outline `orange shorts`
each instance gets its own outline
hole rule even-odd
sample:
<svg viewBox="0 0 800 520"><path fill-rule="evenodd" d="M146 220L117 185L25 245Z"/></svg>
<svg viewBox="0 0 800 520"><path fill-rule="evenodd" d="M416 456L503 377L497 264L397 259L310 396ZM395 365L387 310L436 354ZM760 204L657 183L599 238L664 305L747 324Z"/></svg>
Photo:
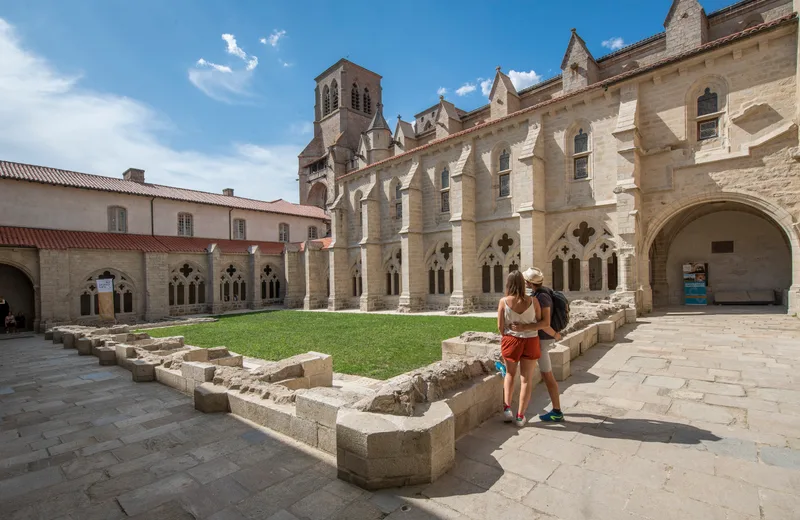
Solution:
<svg viewBox="0 0 800 520"><path fill-rule="evenodd" d="M518 338L514 336L504 335L501 340L501 354L504 359L514 362L518 362L521 358L534 360L540 358L541 354L539 339L538 337L524 338Z"/></svg>

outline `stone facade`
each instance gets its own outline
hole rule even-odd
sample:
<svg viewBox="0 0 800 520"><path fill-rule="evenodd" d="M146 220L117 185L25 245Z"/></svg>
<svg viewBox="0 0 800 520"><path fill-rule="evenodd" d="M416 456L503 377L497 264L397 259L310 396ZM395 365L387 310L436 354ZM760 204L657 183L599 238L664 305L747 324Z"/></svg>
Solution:
<svg viewBox="0 0 800 520"><path fill-rule="evenodd" d="M572 299L626 301L646 313L656 304L682 303L681 262L708 263L710 297L737 290L765 292L794 312L800 311L800 177L798 167L797 9L790 0L747 1L708 15L696 0L676 0L666 9L665 32L595 60L575 29L569 39L560 76L519 91L498 67L488 105L466 113L444 99L415 117L415 127L399 119L393 133L388 130L377 97L375 116L354 118L350 97L342 93L338 108L320 109L320 92L329 89L335 73L381 78L343 59L318 78L315 136L300 159L300 201L324 205L309 194L323 191L332 222L332 242L328 250L329 308L469 311L494 306L508 270L534 265L544 269L547 284L567 292ZM717 252L721 242L733 243L724 253ZM729 216L738 228L720 226ZM326 129L335 122L338 134ZM319 292L306 300L317 302Z"/></svg>

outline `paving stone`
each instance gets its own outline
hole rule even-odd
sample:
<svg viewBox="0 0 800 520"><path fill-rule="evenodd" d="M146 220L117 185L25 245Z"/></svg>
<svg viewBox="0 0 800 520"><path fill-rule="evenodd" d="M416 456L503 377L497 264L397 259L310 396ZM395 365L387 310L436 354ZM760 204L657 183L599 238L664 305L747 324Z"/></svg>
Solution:
<svg viewBox="0 0 800 520"><path fill-rule="evenodd" d="M330 520L349 520L353 519L368 520L379 520L384 518L391 518L391 515L386 517L384 513L370 501L366 499L358 499L346 506L330 518ZM408 515L408 512L402 511L398 513L405 515L403 520L414 520L413 516ZM282 520L293 520L290 516ZM446 517L440 516L440 520Z"/></svg>
<svg viewBox="0 0 800 520"><path fill-rule="evenodd" d="M528 479L539 482L545 481L559 465L557 461L533 454L529 453L522 458L519 451L513 451L506 454L498 460L498 464L504 471L513 473Z"/></svg>
<svg viewBox="0 0 800 520"><path fill-rule="evenodd" d="M782 448L765 446L760 448L759 452L760 460L767 464L791 469L800 471L800 449Z"/></svg>
<svg viewBox="0 0 800 520"><path fill-rule="evenodd" d="M0 482L0 502L7 500L16 496L51 486L65 479L58 468L53 467L29 473L1 481Z"/></svg>
<svg viewBox="0 0 800 520"><path fill-rule="evenodd" d="M760 516L758 488L755 486L742 482L705 474L685 469L677 469L671 473L665 488L681 496L687 496L715 506L728 508L741 513L754 516Z"/></svg>
<svg viewBox="0 0 800 520"><path fill-rule="evenodd" d="M676 390L681 388L686 384L686 380L681 378L665 376L656 376L650 375L645 378L643 384L650 386L662 387Z"/></svg>
<svg viewBox="0 0 800 520"><path fill-rule="evenodd" d="M590 447L575 443L544 435L536 435L521 446L520 450L531 453L537 454L546 458L574 465L580 465L586 457L593 453L595 449ZM520 452L519 456L524 458L525 454Z"/></svg>
<svg viewBox="0 0 800 520"><path fill-rule="evenodd" d="M706 451L701 451L692 447L682 447L672 444L648 443L642 443L636 454L639 457L671 466L696 470L711 475L715 475L715 455Z"/></svg>
<svg viewBox="0 0 800 520"><path fill-rule="evenodd" d="M670 408L668 414L693 420L693 419L724 424L731 424L738 419L743 421L744 413L737 413L735 409L715 406L705 404L686 401L676 401Z"/></svg>
<svg viewBox="0 0 800 520"><path fill-rule="evenodd" d="M76 478L118 463L118 460L110 452L102 452L88 456L83 456L61 466L64 473L68 479Z"/></svg>
<svg viewBox="0 0 800 520"><path fill-rule="evenodd" d="M587 469L624 480L630 483L637 484L656 489L662 488L667 479L669 472L669 467L665 464L649 460L635 456L631 457L604 450L597 450L587 456L582 466Z"/></svg>
<svg viewBox="0 0 800 520"><path fill-rule="evenodd" d="M229 477L223 477L199 488L188 491L179 498L184 509L191 513L197 518L206 518L245 499L250 495L250 491Z"/></svg>
<svg viewBox="0 0 800 520"><path fill-rule="evenodd" d="M733 438L722 438L715 441L703 441L703 444L709 452L719 455L737 458L744 460L757 461L757 450L756 443L749 441Z"/></svg>
<svg viewBox="0 0 800 520"><path fill-rule="evenodd" d="M222 477L238 471L240 467L227 459L220 457L209 462L195 466L186 472L201 484L206 484Z"/></svg>
<svg viewBox="0 0 800 520"><path fill-rule="evenodd" d="M349 501L341 497L323 490L318 490L296 502L287 510L299 518L304 518L310 520L324 520L329 517L335 515L345 507Z"/></svg>
<svg viewBox="0 0 800 520"><path fill-rule="evenodd" d="M293 476L267 488L239 503L236 507L246 518L257 519L267 518L281 510L286 509L299 500L321 488L327 483L328 479L312 472L308 472Z"/></svg>
<svg viewBox="0 0 800 520"><path fill-rule="evenodd" d="M97 482L88 487L87 494L95 501L101 501L117 497L117 496L134 490L142 487L155 481L156 477L152 474L146 471L141 470L139 471L126 473L120 476Z"/></svg>
<svg viewBox="0 0 800 520"><path fill-rule="evenodd" d="M422 492L431 499L472 519L483 520L489 518L535 518L535 512L527 506L491 491L485 492L481 488L467 482L448 475L445 475Z"/></svg>
<svg viewBox="0 0 800 520"><path fill-rule="evenodd" d="M120 505L128 516L133 516L148 511L176 498L182 494L200 487L198 483L186 474L179 473L120 495L117 499Z"/></svg>
<svg viewBox="0 0 800 520"><path fill-rule="evenodd" d="M690 390L708 394L715 394L728 396L741 397L747 395L741 385L712 382L702 381L689 381L688 388Z"/></svg>
<svg viewBox="0 0 800 520"><path fill-rule="evenodd" d="M195 520L197 517L193 514L185 509L184 506L177 501L170 501L145 512L131 517L132 518L138 520L150 520L154 519L165 520Z"/></svg>
<svg viewBox="0 0 800 520"><path fill-rule="evenodd" d="M796 518L800 509L800 495L784 493L768 489L760 488L759 493L760 502L764 520L778 520Z"/></svg>

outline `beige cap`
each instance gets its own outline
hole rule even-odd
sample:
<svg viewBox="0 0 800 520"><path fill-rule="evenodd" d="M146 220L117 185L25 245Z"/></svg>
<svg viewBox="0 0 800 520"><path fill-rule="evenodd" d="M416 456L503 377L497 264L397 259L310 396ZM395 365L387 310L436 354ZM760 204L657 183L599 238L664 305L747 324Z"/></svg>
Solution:
<svg viewBox="0 0 800 520"><path fill-rule="evenodd" d="M523 272L523 276L526 282L538 285L542 284L544 279L543 274L540 270L534 267L532 267Z"/></svg>

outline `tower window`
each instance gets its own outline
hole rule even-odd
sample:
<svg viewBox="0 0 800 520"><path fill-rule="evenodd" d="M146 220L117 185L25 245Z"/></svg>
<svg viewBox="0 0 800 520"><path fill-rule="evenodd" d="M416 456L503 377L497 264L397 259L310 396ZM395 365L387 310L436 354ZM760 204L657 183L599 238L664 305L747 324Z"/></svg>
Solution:
<svg viewBox="0 0 800 520"><path fill-rule="evenodd" d="M360 110L360 97L358 85L354 83L351 88L351 107L356 110Z"/></svg>
<svg viewBox="0 0 800 520"><path fill-rule="evenodd" d="M334 80L331 86L331 103L333 112L339 108L339 91L337 82Z"/></svg>
<svg viewBox="0 0 800 520"><path fill-rule="evenodd" d="M323 116L329 115L330 111L330 94L329 87L326 85L323 90Z"/></svg>
<svg viewBox="0 0 800 520"><path fill-rule="evenodd" d="M371 109L372 107L371 102L371 98L369 92L367 88L366 89L365 87L363 96L364 104L363 102L364 108L364 112L368 114L371 114Z"/></svg>

